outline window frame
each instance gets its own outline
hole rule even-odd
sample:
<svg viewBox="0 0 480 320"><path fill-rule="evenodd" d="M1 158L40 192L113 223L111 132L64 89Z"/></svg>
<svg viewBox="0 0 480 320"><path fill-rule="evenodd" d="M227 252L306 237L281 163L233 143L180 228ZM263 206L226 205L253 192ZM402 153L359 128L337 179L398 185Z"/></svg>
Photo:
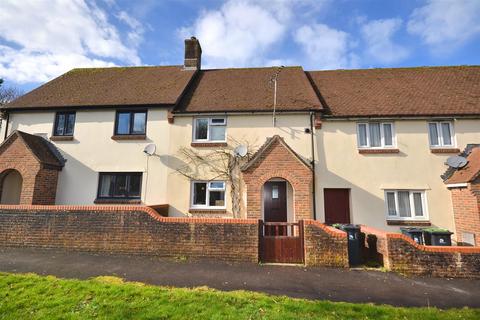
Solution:
<svg viewBox="0 0 480 320"><path fill-rule="evenodd" d="M120 110L116 110L114 128L114 135L117 136L145 136L147 132L148 114L148 110L146 109L135 110L129 109L118 109ZM136 114L137 113L144 113L145 115L145 131L142 133L133 133L134 119L134 114ZM124 114L125 113L129 113L129 133L119 133L118 131L119 119L120 114Z"/></svg>
<svg viewBox="0 0 480 320"><path fill-rule="evenodd" d="M385 214L387 221L390 220L399 221L397 220L410 221L428 221L429 219L428 207L427 198L425 190L417 189L388 189L384 191ZM398 192L409 192L409 197L410 211L411 217L401 217L399 213L399 209ZM420 193L421 195L422 206L423 216L416 216L415 212L414 193ZM388 203L387 194L389 193L394 193L395 209L396 215L390 215L388 209Z"/></svg>
<svg viewBox="0 0 480 320"><path fill-rule="evenodd" d="M143 181L143 172L140 172L136 171L132 172L128 171L130 172L99 172L98 176L97 199L104 200L114 200L114 199L118 200L122 199L123 200L141 200L142 195ZM137 196L112 196L104 197L106 196L101 196L102 178L102 177L106 175L111 175L116 177L119 176L123 175L127 175L127 179L129 174L130 176L134 175L139 175L140 177L140 182L139 195Z"/></svg>
<svg viewBox="0 0 480 320"><path fill-rule="evenodd" d="M396 137L395 126L394 122L377 122L375 121L367 122L357 122L356 126L357 142L357 149L395 149L397 144L396 141ZM380 125L380 146L376 147L370 147L370 124L374 123ZM392 145L385 145L385 132L384 125L390 125L392 133ZM360 142L360 125L366 125L366 139L367 145L363 147Z"/></svg>
<svg viewBox="0 0 480 320"><path fill-rule="evenodd" d="M76 111L60 111L55 113L54 124L53 129L52 136L57 137L72 137L74 136L76 121ZM64 123L64 128L67 121L67 115L72 115L73 113L74 117L74 118L72 130L72 134L64 134L66 133L61 134L57 134L57 127L59 123L59 118L60 114L65 116Z"/></svg>
<svg viewBox="0 0 480 320"><path fill-rule="evenodd" d="M193 133L192 140L193 142L214 143L219 143L226 142L227 140L227 118L224 116L204 116L200 117L195 117L193 120ZM208 120L207 129L207 138L205 139L198 139L196 138L197 128L197 120L202 120L200 119ZM211 132L210 127L213 126L223 126L225 129L225 135L224 133L225 138L222 140L211 140L210 133ZM223 123L213 123L212 120L215 119L224 119Z"/></svg>
<svg viewBox="0 0 480 320"><path fill-rule="evenodd" d="M226 182L222 180L192 180L191 183L190 208L193 209L222 209L222 210L226 209ZM195 188L195 184L199 184L200 183L205 183L206 185L206 198L205 205L194 204ZM212 206L208 205L210 197L210 191L223 191L224 193L224 205L222 206ZM223 184L223 188L211 188L210 185L213 181L213 183L218 182L222 182Z"/></svg>
<svg viewBox="0 0 480 320"><path fill-rule="evenodd" d="M453 121L428 121L427 124L428 140L429 146L431 149L440 148L455 148L456 146L456 138L454 128ZM430 125L435 123L437 132L439 145L431 145ZM444 144L444 139L442 127L442 124L447 124L449 125L450 133L450 138L452 143L448 145Z"/></svg>

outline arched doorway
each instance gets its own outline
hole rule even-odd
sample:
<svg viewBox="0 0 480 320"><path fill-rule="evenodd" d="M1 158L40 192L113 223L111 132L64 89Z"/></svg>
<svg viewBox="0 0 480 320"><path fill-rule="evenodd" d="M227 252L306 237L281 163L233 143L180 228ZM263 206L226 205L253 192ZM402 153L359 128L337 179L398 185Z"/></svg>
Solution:
<svg viewBox="0 0 480 320"><path fill-rule="evenodd" d="M293 196L293 189L290 183L286 180L282 178L272 178L264 183L262 190L263 195L262 197L263 201L262 205L263 211L262 217L265 222L291 222L295 221L294 217Z"/></svg>
<svg viewBox="0 0 480 320"><path fill-rule="evenodd" d="M7 171L2 174L3 178L1 180L1 191L0 204L20 204L21 193L22 191L23 179L21 175L18 171L12 169Z"/></svg>

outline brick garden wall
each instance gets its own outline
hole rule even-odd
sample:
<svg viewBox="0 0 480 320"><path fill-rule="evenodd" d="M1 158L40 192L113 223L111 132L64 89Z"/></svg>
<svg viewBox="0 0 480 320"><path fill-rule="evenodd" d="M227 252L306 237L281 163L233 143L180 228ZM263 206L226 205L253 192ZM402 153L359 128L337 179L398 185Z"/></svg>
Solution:
<svg viewBox="0 0 480 320"><path fill-rule="evenodd" d="M117 206L108 207L100 206L83 207L65 206L0 206L0 246L59 248L71 250L113 253L144 254L169 257L212 258L229 261L239 261L258 262L258 220L248 220L187 218L168 218L160 216L156 211L147 207Z"/></svg>
<svg viewBox="0 0 480 320"><path fill-rule="evenodd" d="M429 246L419 245L405 235L394 233L386 233L370 228L362 226L362 231L369 235L375 235L379 240L378 251L382 255L385 267L389 270L402 273L414 275L422 275L442 277L457 277L480 278L480 247L465 247L453 246L449 247Z"/></svg>
<svg viewBox="0 0 480 320"><path fill-rule="evenodd" d="M305 259L305 264L308 266L349 267L348 256L347 234L343 231L327 226L317 221L311 220L304 220L304 237Z"/></svg>
<svg viewBox="0 0 480 320"><path fill-rule="evenodd" d="M400 234L388 234L387 237L389 252L389 267L391 271L410 274L436 276L441 277L465 277L480 278L480 247L437 247L417 245L412 239Z"/></svg>

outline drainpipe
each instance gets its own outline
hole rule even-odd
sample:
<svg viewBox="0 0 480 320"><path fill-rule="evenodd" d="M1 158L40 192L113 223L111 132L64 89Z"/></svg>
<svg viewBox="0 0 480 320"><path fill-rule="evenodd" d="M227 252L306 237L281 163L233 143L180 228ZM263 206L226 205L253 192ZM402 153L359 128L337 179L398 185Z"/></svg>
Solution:
<svg viewBox="0 0 480 320"><path fill-rule="evenodd" d="M311 163L312 167L312 179L313 179L312 183L313 203L313 217L315 221L317 217L316 212L316 189L315 168L315 157L314 136L314 125L313 127L314 119L314 112L310 112L310 124L311 144L311 149L312 159Z"/></svg>
<svg viewBox="0 0 480 320"><path fill-rule="evenodd" d="M7 112L6 120L4 121L6 121L5 128L4 139L5 141L8 135L8 131L9 117L9 113Z"/></svg>

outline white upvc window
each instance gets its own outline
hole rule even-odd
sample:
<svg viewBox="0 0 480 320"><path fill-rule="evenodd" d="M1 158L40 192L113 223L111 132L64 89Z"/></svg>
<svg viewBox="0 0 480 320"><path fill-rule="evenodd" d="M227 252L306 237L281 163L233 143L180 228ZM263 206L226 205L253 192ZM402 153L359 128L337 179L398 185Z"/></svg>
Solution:
<svg viewBox="0 0 480 320"><path fill-rule="evenodd" d="M226 117L200 117L194 119L193 141L200 142L226 142Z"/></svg>
<svg viewBox="0 0 480 320"><path fill-rule="evenodd" d="M390 122L366 122L362 123L357 123L357 140L359 148L373 148L371 149L379 148L377 149L386 148L394 148L396 143L395 138L394 124Z"/></svg>
<svg viewBox="0 0 480 320"><path fill-rule="evenodd" d="M429 142L431 148L446 147L454 147L455 143L453 127L453 123L448 121L443 121L439 122L428 122Z"/></svg>
<svg viewBox="0 0 480 320"><path fill-rule="evenodd" d="M425 191L423 190L385 190L385 199L387 220L428 220L427 205Z"/></svg>
<svg viewBox="0 0 480 320"><path fill-rule="evenodd" d="M212 209L222 209L226 208L225 201L225 190L226 190L224 181L192 181L191 188L191 208Z"/></svg>

